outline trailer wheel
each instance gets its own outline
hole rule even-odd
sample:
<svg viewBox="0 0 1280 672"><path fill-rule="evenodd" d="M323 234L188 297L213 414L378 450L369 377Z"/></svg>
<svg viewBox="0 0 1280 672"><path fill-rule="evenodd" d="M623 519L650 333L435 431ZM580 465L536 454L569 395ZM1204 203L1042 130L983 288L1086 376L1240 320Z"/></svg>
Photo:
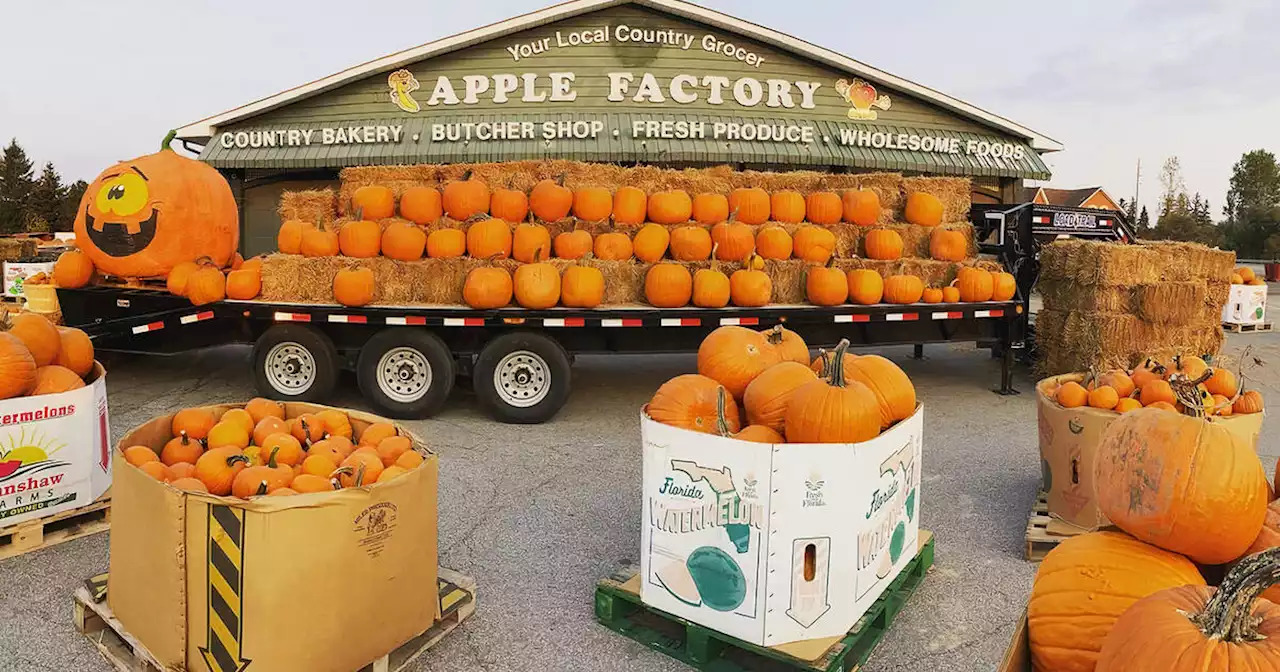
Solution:
<svg viewBox="0 0 1280 672"><path fill-rule="evenodd" d="M547 336L532 332L515 332L502 335L489 342L480 353L474 366L473 383L478 400L490 416L504 423L519 424L536 424L551 419L567 401L570 388L570 362L567 354L558 342Z"/></svg>
<svg viewBox="0 0 1280 672"><path fill-rule="evenodd" d="M269 328L255 343L253 355L255 384L260 393L272 399L291 401L319 401L328 397L335 388L340 369L340 360L332 341L323 333L312 327L294 324L278 324Z"/></svg>
<svg viewBox="0 0 1280 672"><path fill-rule="evenodd" d="M366 399L385 414L397 418L423 418L436 414L447 400L454 384L455 370L453 355L441 339L431 332L419 329L390 328L380 332L371 338L361 350L356 368L359 385Z"/></svg>

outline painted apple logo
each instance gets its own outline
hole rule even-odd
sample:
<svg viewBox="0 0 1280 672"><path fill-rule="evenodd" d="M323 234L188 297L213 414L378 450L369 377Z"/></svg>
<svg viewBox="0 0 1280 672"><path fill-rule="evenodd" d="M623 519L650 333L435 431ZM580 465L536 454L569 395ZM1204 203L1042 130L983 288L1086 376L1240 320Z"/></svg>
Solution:
<svg viewBox="0 0 1280 672"><path fill-rule="evenodd" d="M867 120L875 120L878 115L874 108L882 110L889 110L891 106L891 101L888 95L879 94L877 90L872 84L860 79L855 79L851 82L840 78L835 85L835 89L852 108L846 113L850 119Z"/></svg>

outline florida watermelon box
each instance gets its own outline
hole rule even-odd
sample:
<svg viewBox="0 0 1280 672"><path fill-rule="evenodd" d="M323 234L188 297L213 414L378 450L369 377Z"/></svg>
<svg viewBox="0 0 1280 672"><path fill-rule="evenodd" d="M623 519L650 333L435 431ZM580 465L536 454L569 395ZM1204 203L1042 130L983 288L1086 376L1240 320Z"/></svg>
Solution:
<svg viewBox="0 0 1280 672"><path fill-rule="evenodd" d="M923 410L919 405L914 414L870 441L856 444L768 444L747 442L663 425L642 414L643 470L641 600L650 606L762 647L846 634L911 559L918 544Z"/></svg>
<svg viewBox="0 0 1280 672"><path fill-rule="evenodd" d="M0 529L90 504L111 487L111 452L108 448L109 436L105 370L97 362L84 387L64 393L0 400Z"/></svg>

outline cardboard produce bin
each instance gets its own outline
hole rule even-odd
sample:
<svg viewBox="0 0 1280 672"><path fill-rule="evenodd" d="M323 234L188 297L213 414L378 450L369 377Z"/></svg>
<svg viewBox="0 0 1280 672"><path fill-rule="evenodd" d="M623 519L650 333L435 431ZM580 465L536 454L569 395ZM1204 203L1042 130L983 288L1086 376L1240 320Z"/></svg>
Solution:
<svg viewBox="0 0 1280 672"><path fill-rule="evenodd" d="M2 286L4 296L11 298L24 297L24 285L26 279L39 273L52 274L55 262L30 259L21 261L3 261L3 279Z"/></svg>
<svg viewBox="0 0 1280 672"><path fill-rule="evenodd" d="M0 401L0 528L88 505L108 491L112 481L105 371L96 361L86 387L59 394L17 398Z"/></svg>
<svg viewBox="0 0 1280 672"><path fill-rule="evenodd" d="M1046 492L1049 515L1084 531L1095 530L1111 523L1098 508L1093 488L1093 465L1097 447L1106 428L1121 415L1112 411L1088 407L1064 408L1046 394L1049 388L1070 381L1082 382L1086 374L1074 373L1047 378L1036 384L1040 451L1042 462L1042 489ZM1256 450L1264 413L1209 418L1211 422L1218 422L1249 440Z"/></svg>
<svg viewBox="0 0 1280 672"><path fill-rule="evenodd" d="M419 468L387 483L332 492L244 500L183 492L152 479L123 459L116 460L108 597L110 607L123 626L168 670L238 670L251 661L253 669L287 672L347 672L358 669L427 630L438 619L437 554L437 461L415 437L415 446L427 457ZM157 449L170 438L171 416L154 419L130 431L116 446L145 445ZM347 410L357 434L379 417ZM326 409L314 404L286 403L287 417Z"/></svg>
<svg viewBox="0 0 1280 672"><path fill-rule="evenodd" d="M918 405L915 413L871 441L855 444L759 444L685 430L655 422L642 412L643 470L643 511L640 592L643 603L750 643L766 646L845 635L913 557L918 539L923 408Z"/></svg>
<svg viewBox="0 0 1280 672"><path fill-rule="evenodd" d="M1009 646L996 672L1032 672L1032 667L1028 635L1027 616L1025 611L1019 621L1011 638Z"/></svg>
<svg viewBox="0 0 1280 672"><path fill-rule="evenodd" d="M1228 300L1222 311L1222 323L1248 325L1260 324L1264 322L1268 286L1264 285L1231 285Z"/></svg>

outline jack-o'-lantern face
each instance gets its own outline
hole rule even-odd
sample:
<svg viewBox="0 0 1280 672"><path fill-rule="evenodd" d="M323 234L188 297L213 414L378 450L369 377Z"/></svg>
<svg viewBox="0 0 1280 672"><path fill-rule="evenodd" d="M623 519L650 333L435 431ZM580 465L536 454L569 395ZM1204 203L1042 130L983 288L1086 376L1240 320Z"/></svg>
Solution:
<svg viewBox="0 0 1280 672"><path fill-rule="evenodd" d="M228 264L237 247L239 230L238 212L233 195L224 178L214 168L166 149L158 153L120 163L106 170L89 185L82 200L75 224L77 245L91 259L98 270L109 275L128 277L165 277L176 263L208 257L220 267Z"/></svg>

